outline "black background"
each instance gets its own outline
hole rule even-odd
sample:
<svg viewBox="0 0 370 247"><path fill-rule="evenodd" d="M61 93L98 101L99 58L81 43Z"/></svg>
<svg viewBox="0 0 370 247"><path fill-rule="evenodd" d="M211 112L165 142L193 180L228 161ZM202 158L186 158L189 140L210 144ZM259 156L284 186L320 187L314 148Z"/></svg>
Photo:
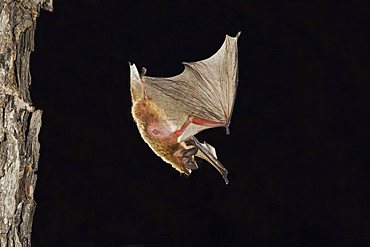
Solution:
<svg viewBox="0 0 370 247"><path fill-rule="evenodd" d="M118 1L81 0L77 1L55 1L53 13L42 11L37 27L35 51L32 55L32 78L31 93L35 106L44 110L42 130L40 134L41 154L35 198L37 202L33 228L33 246L122 246L126 244L188 245L211 246L348 246L361 245L370 241L369 198L369 96L368 27L369 6L361 4L289 2L268 3L237 1ZM239 85L231 127L231 135L225 136L225 129L212 129L199 134L198 138L215 146L220 159L229 171L230 184L226 186L215 169L203 162L198 170L188 177L181 175L155 155L140 137L130 112L129 75L128 61L147 67L149 76L173 76L183 71L181 61L195 61L209 57L220 47L226 34L234 36L242 30L239 40Z"/></svg>

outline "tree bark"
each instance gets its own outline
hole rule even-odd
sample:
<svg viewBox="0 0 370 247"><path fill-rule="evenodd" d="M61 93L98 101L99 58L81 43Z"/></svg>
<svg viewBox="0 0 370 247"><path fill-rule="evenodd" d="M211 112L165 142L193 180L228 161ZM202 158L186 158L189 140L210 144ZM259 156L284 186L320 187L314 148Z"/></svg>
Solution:
<svg viewBox="0 0 370 247"><path fill-rule="evenodd" d="M42 111L32 106L29 90L31 79L29 68L30 55L34 48L34 36L37 18L41 8L52 11L52 0L0 0L0 243L0 247L17 246L31 246L31 240L32 222L36 204L33 197L37 178L36 173L38 166L40 144L37 140L41 125L41 119Z"/></svg>

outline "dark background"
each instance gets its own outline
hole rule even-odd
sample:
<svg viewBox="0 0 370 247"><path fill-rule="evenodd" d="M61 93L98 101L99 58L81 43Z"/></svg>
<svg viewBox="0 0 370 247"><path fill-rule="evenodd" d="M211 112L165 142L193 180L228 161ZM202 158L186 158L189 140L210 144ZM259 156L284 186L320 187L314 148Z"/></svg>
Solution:
<svg viewBox="0 0 370 247"><path fill-rule="evenodd" d="M37 27L35 51L32 55L32 78L31 93L35 106L44 110L42 130L40 134L41 154L35 198L38 203L33 226L33 246L122 246L126 244L188 245L209 246L352 246L370 243L369 201L369 103L369 52L368 27L369 6L362 4L316 4L304 2L286 3L268 3L237 1L209 1L203 2L181 1L101 1L97 0L61 1L55 0L53 13L42 11ZM195 61L209 57L220 47L226 34L233 35L242 30L239 40L239 84L230 135L226 137L224 129L211 129L198 135L198 139L205 140L216 147L220 159L229 171L230 184L226 186L218 172L205 162L189 177L181 175L155 155L140 137L130 112L129 75L128 60L140 67L145 66L150 76L172 76L183 71L181 61Z"/></svg>

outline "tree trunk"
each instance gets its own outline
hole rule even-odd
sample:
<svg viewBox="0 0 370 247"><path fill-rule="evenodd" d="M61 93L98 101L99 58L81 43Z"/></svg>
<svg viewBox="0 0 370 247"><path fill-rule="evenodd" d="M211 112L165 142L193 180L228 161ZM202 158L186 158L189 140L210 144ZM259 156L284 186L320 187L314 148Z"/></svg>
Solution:
<svg viewBox="0 0 370 247"><path fill-rule="evenodd" d="M40 130L42 111L34 108L31 101L29 90L31 79L29 68L30 54L34 47L34 37L36 21L41 8L52 11L52 0L0 0L0 243L0 247L15 246L31 246L31 236L33 216L36 204L33 198L36 182L36 174L39 157L39 148L38 135Z"/></svg>

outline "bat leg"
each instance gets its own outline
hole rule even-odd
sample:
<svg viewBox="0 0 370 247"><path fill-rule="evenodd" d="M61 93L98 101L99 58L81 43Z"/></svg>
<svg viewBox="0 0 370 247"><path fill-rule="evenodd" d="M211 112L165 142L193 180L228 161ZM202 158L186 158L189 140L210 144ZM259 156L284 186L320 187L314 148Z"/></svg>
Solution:
<svg viewBox="0 0 370 247"><path fill-rule="evenodd" d="M208 159L211 164L212 165L219 171L223 178L226 184L230 183L229 182L227 178L228 172L226 169L216 157L206 148L193 136L191 136L187 142L192 143L192 145L193 145L199 149L199 151L203 153Z"/></svg>
<svg viewBox="0 0 370 247"><path fill-rule="evenodd" d="M181 128L175 131L175 133L178 137L180 141L188 139L189 136L194 135L203 129L198 127L194 129L194 128L189 131L190 124L192 124L198 126L203 126L206 128L211 128L216 127L225 126L225 123L221 122L218 122L197 117L193 116L189 116L185 123L181 126Z"/></svg>

